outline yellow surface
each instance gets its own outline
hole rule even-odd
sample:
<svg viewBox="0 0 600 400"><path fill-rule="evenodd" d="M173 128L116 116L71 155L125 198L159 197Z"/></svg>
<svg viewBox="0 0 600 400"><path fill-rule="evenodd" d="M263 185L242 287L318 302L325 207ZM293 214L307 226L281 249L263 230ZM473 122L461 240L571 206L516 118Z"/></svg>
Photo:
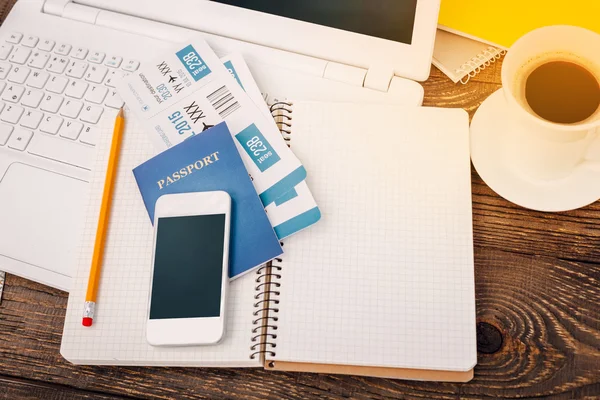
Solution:
<svg viewBox="0 0 600 400"><path fill-rule="evenodd" d="M105 182L97 230L92 261L88 283L86 297L86 301L96 301L97 294L101 272L106 234L109 222L111 206L119 156L122 139L123 130L125 123L122 108L116 118Z"/></svg>
<svg viewBox="0 0 600 400"><path fill-rule="evenodd" d="M492 2L480 0L442 0L439 20L440 24L467 34L504 47L509 47L520 37L526 33L537 28L550 25L574 25L583 27L600 33L600 0L573 0L569 1L543 0L501 0Z"/></svg>

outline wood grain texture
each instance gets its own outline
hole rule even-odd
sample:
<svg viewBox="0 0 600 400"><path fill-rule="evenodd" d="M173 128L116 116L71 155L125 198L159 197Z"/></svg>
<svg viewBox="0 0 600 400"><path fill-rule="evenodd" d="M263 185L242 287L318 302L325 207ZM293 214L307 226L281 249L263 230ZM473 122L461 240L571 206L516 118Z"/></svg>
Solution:
<svg viewBox="0 0 600 400"><path fill-rule="evenodd" d="M101 393L96 393L88 391L83 391L59 385L43 383L38 381L31 381L20 379L9 378L0 376L0 382L1 394L3 398L24 400L28 399L35 400L39 399L50 400L84 399L105 400L123 400L128 399L125 397L108 395Z"/></svg>
<svg viewBox="0 0 600 400"><path fill-rule="evenodd" d="M600 399L600 203L575 211L553 214L533 212L514 205L496 195L473 170L472 178L477 303L479 354L474 380L467 384L425 383L345 376L268 372L257 369L156 368L72 366L58 354L67 299L66 293L10 275L0 307L0 398L5 399L223 399L236 398L259 399L470 399L507 398ZM491 66L465 86L454 84L435 68L425 85L425 105L464 108L472 115L483 100L500 87L500 62ZM0 0L0 17L4 18L15 0Z"/></svg>

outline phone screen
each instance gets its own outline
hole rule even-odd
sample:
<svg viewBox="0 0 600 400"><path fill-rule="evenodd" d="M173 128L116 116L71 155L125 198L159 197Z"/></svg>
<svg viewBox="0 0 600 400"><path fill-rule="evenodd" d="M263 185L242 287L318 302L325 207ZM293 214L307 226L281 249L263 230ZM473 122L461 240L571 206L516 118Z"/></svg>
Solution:
<svg viewBox="0 0 600 400"><path fill-rule="evenodd" d="M150 319L220 317L224 238L226 214L216 214L214 215L205 215L170 217L159 218L157 224L157 232L150 312Z"/></svg>

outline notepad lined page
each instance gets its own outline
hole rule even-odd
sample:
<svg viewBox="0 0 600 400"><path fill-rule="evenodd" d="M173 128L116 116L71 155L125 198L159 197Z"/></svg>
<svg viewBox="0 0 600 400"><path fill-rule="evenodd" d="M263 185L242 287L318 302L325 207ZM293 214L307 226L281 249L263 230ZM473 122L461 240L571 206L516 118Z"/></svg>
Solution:
<svg viewBox="0 0 600 400"><path fill-rule="evenodd" d="M403 109L389 106L312 103L295 102L292 116L292 149L303 162L308 172L308 183L322 211L322 220L312 228L285 241L281 275L278 318L274 353L268 360L279 361L460 371L470 370L476 362L474 275L468 117L463 110L417 108Z"/></svg>
<svg viewBox="0 0 600 400"><path fill-rule="evenodd" d="M157 154L143 129L130 114L127 121L124 134L105 252L94 325L88 328L82 326L82 314L96 231L112 134L112 124L106 123L102 129L97 149L97 156L90 184L90 195L87 203L86 219L78 256L78 262L69 299L60 353L69 361L80 364L195 366L260 366L259 360L250 360L254 299L256 274L249 274L230 283L227 311L226 333L223 341L214 346L180 347L153 347L146 342L146 324L151 276L153 229L133 175L132 169Z"/></svg>

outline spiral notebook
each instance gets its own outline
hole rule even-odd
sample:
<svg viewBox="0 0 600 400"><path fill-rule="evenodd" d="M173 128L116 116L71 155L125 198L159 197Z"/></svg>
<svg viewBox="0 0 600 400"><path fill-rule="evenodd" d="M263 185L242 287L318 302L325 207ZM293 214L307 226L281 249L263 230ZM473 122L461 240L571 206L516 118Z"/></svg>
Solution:
<svg viewBox="0 0 600 400"><path fill-rule="evenodd" d="M507 51L483 43L475 40L442 30L438 29L437 31L432 62L439 69L455 83L460 82L465 85L472 78L488 67L502 57Z"/></svg>
<svg viewBox="0 0 600 400"><path fill-rule="evenodd" d="M366 105L298 102L292 106L277 104L272 110L292 148L307 167L310 186L323 210L323 221L285 241L283 258L231 283L225 339L215 347L161 348L149 346L145 340L145 322L149 289L152 230L130 170L152 154L152 147L139 126L130 120L125 133L106 251L95 324L92 329L81 327L81 313L93 244L110 134L102 135L96 171L91 183L90 209L66 317L61 352L73 364L98 364L233 367L263 367L267 369L337 373L442 381L468 381L476 362L475 321L468 116L462 110Z"/></svg>

